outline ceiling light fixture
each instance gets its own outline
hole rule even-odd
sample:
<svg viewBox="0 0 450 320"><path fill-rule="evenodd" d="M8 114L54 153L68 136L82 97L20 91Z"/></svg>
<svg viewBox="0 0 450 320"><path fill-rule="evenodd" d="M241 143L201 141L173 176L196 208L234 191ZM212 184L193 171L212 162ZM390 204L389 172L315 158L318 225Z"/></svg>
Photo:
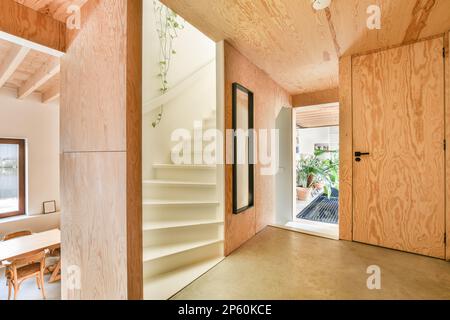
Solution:
<svg viewBox="0 0 450 320"><path fill-rule="evenodd" d="M312 0L312 5L315 10L322 10L330 6L331 2L331 0Z"/></svg>

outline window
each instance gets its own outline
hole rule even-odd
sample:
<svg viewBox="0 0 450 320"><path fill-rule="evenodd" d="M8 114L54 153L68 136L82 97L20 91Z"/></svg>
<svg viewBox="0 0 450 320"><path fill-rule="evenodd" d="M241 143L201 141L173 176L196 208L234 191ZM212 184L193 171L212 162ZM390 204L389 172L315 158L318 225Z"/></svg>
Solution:
<svg viewBox="0 0 450 320"><path fill-rule="evenodd" d="M25 141L16 139L4 139L0 138L0 218L2 218L25 214Z"/></svg>

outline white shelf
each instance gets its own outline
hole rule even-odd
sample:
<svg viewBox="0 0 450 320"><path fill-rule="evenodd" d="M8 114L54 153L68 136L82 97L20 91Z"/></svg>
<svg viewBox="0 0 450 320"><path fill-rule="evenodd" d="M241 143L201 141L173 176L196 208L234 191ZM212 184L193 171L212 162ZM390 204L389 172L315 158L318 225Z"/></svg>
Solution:
<svg viewBox="0 0 450 320"><path fill-rule="evenodd" d="M214 244L224 242L220 239L215 239L213 240L207 240L184 243L169 244L165 245L155 246L144 248L143 253L143 258L144 262L155 260L160 258L172 255L191 250L203 247Z"/></svg>
<svg viewBox="0 0 450 320"><path fill-rule="evenodd" d="M225 258L221 257L206 260L195 264L190 265L150 278L144 280L144 300L155 300L168 299L184 288L196 279L221 262Z"/></svg>
<svg viewBox="0 0 450 320"><path fill-rule="evenodd" d="M165 229L176 228L207 225L219 224L223 224L223 221L219 220L185 220L181 221L177 220L178 221L163 221L147 222L143 224L143 230L146 231Z"/></svg>
<svg viewBox="0 0 450 320"><path fill-rule="evenodd" d="M187 201L179 200L145 200L143 203L144 206L215 206L219 204L219 202L215 201L193 201L185 200Z"/></svg>
<svg viewBox="0 0 450 320"><path fill-rule="evenodd" d="M178 186L186 187L200 187L211 188L216 187L216 183L200 182L177 181L168 180L147 180L143 181L144 186L145 185L166 186L180 187Z"/></svg>
<svg viewBox="0 0 450 320"><path fill-rule="evenodd" d="M196 164L190 165L184 164L180 165L172 164L155 164L152 166L156 169L183 169L181 170L190 169L210 170L214 170L218 168L217 167L216 165L204 165Z"/></svg>

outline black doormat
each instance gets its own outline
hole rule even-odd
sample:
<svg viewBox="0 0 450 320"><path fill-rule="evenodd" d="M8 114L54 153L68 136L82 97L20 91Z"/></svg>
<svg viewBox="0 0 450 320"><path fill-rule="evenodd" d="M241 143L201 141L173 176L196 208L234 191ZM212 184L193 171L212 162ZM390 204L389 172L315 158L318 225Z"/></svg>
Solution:
<svg viewBox="0 0 450 320"><path fill-rule="evenodd" d="M302 219L319 222L334 224L338 224L338 197L333 197L329 198L325 195L321 195L314 200L297 215L297 218Z"/></svg>

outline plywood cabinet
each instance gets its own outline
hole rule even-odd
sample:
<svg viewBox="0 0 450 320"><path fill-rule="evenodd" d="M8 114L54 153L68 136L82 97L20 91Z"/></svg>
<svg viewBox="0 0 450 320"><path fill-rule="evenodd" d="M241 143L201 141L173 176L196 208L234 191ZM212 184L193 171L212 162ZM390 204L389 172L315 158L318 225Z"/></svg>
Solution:
<svg viewBox="0 0 450 320"><path fill-rule="evenodd" d="M142 0L101 0L88 2L82 9L82 28L68 34L69 42L67 52L61 63L61 119L62 221L62 297L70 299L143 299L142 244L142 180L141 165L142 69L141 59L142 27ZM79 267L81 291L74 290L70 270L71 266Z"/></svg>

